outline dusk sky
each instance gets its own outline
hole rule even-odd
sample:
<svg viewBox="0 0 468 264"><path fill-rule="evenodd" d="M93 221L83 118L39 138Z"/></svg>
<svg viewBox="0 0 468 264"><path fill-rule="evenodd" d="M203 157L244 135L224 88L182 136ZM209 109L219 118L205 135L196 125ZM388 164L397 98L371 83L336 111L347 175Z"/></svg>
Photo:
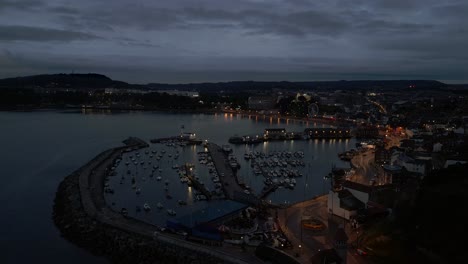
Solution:
<svg viewBox="0 0 468 264"><path fill-rule="evenodd" d="M468 0L437 1L433 0L336 0L320 1L298 0L234 0L230 1L214 0L136 0L132 1L114 0L97 1L93 0L66 1L0 0L0 78L45 73L93 72L105 74L114 79L136 83L159 82L178 83L241 80L287 80L291 81L357 79L433 79L454 82L468 82Z"/></svg>

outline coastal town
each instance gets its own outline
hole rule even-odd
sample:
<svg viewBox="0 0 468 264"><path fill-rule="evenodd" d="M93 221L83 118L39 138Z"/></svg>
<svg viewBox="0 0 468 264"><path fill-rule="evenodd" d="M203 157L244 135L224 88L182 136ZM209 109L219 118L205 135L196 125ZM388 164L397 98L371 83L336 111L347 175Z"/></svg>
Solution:
<svg viewBox="0 0 468 264"><path fill-rule="evenodd" d="M415 264L467 263L468 216L463 209L468 203L468 0L392 0L326 1L298 0L240 0L232 1L148 0L128 1L0 0L0 137L2 142L0 198L3 212L0 222L1 264L45 263L52 264Z"/></svg>
<svg viewBox="0 0 468 264"><path fill-rule="evenodd" d="M244 118L265 124L265 130L243 135L232 135L223 142L212 142L180 127L180 134L151 139L148 143L140 139L127 139L125 147L118 147L84 166L75 180L79 190L82 207L65 209L74 202L65 198L72 188L60 187L56 201L57 207L68 213L55 212L57 226L72 241L89 241L87 247L94 246L87 234L97 230L101 233L112 231L120 241L108 236L102 243L114 243L114 251L101 250L113 260L121 257L120 249L133 258L147 261L161 256L174 262L189 263L191 258L207 263L379 263L407 260L416 262L439 263L450 257L451 249L447 247L435 249L449 238L432 229L441 217L427 218L450 197L464 197L460 189L467 183L463 176L467 168L468 97L457 90L432 90L399 92L374 90L365 92L338 91L326 92L300 91L275 91L275 96L251 95L240 107L227 102L211 105L211 114L227 118ZM343 151L334 153L341 165L332 165L327 173L318 176L323 183L322 191L310 198L307 177L312 177L310 166L311 155L299 149L274 149L265 151L260 147L277 142L312 142L324 144L349 141L355 142ZM277 192L287 198L286 189L307 199L278 201L270 197ZM100 222L89 229L74 223L79 220ZM195 94L179 90L177 96L191 98ZM293 122L304 126L305 130L289 129ZM174 251L190 252L177 256ZM134 241L141 241L141 249Z"/></svg>

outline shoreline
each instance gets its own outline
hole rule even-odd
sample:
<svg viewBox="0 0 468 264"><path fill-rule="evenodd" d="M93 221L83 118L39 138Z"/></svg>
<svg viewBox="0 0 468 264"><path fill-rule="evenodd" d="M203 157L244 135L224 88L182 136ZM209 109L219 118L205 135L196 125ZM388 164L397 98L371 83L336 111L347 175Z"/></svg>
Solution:
<svg viewBox="0 0 468 264"><path fill-rule="evenodd" d="M247 117L260 118L264 120L270 119L270 124L274 118L279 122L284 121L286 126L290 121L295 122L301 122L306 124L311 123L324 124L332 126L348 126L352 127L356 125L354 122L347 120L323 118L318 118L296 117L270 113L264 113L250 112L250 110L238 111L231 110L197 109L170 109L148 108L112 108L90 107L33 107L11 107L9 108L0 108L0 112L51 112L55 111L66 112L80 112L86 114L86 111L100 113L117 113L140 112L149 112L175 114L205 114L209 115L218 114L239 115L242 117Z"/></svg>

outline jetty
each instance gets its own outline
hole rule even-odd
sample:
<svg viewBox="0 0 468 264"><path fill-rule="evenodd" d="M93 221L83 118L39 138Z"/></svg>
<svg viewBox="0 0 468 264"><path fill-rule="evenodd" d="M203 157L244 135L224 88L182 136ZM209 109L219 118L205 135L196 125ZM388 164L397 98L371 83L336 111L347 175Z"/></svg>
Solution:
<svg viewBox="0 0 468 264"><path fill-rule="evenodd" d="M236 197L238 193L244 194L245 189L241 187L237 178L237 175L230 165L227 156L221 147L213 143L208 143L206 146L211 157L215 167L221 183L223 187L223 191L225 192L225 196L229 199L237 201ZM239 202L244 202L243 200Z"/></svg>
<svg viewBox="0 0 468 264"><path fill-rule="evenodd" d="M207 200L210 200L212 195L210 191L193 176L193 166L189 164L185 164L186 177L187 177L194 188L201 193L206 196Z"/></svg>
<svg viewBox="0 0 468 264"><path fill-rule="evenodd" d="M265 186L262 191L258 196L260 199L264 199L266 196L272 192L273 192L278 188L278 184L272 184L268 186Z"/></svg>
<svg viewBox="0 0 468 264"><path fill-rule="evenodd" d="M150 142L154 144L167 142L180 143L188 145L200 145L202 142L202 140L198 140L184 135L178 135L180 136L175 136L160 138L151 139Z"/></svg>
<svg viewBox="0 0 468 264"><path fill-rule="evenodd" d="M208 143L206 146L214 164L222 184L225 195L228 199L248 205L252 205L257 206L263 204L265 204L262 198L266 197L269 193L275 190L277 186L271 186L266 189L258 196L251 192L246 192L246 189L244 189L238 179L236 174L232 168L229 164L227 156L221 147L213 143Z"/></svg>

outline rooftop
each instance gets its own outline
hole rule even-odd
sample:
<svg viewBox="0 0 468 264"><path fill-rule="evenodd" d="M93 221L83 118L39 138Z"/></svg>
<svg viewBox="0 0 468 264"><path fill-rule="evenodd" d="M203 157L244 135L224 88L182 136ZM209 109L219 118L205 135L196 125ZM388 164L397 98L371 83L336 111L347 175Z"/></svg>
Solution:
<svg viewBox="0 0 468 264"><path fill-rule="evenodd" d="M361 192L368 193L368 194L372 192L372 187L368 185L363 184L351 181L346 181L341 185L345 188L359 191Z"/></svg>
<svg viewBox="0 0 468 264"><path fill-rule="evenodd" d="M353 210L357 210L364 207L364 203L352 195L350 191L346 189L345 189L338 192L338 196L340 200L340 207L350 211Z"/></svg>

